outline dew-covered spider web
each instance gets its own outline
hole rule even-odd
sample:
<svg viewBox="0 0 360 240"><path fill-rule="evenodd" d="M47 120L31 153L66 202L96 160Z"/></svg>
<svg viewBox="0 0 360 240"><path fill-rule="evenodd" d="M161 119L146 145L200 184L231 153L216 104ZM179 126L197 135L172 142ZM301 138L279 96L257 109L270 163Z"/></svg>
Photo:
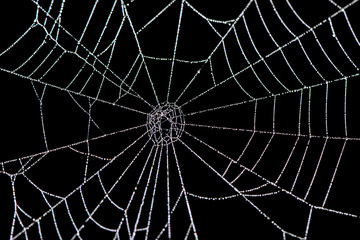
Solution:
<svg viewBox="0 0 360 240"><path fill-rule="evenodd" d="M360 239L360 176L359 172L360 122L359 106L360 26L359 21L360 5L358 1L323 0L315 1L274 0L224 1L163 0L155 1L134 0L130 1L25 0L19 1L4 1L0 3L1 158L0 163L0 239L336 239Z"/></svg>

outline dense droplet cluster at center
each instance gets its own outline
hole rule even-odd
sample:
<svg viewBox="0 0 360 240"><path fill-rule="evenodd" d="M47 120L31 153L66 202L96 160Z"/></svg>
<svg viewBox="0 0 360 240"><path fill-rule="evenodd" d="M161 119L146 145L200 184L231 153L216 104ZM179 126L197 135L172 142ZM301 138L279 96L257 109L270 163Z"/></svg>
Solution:
<svg viewBox="0 0 360 240"><path fill-rule="evenodd" d="M156 107L148 114L147 121L147 126L148 134L152 141L158 146L162 145L164 146L176 141L180 138L184 130L184 126L185 122L184 115L181 109L174 103L164 102Z"/></svg>

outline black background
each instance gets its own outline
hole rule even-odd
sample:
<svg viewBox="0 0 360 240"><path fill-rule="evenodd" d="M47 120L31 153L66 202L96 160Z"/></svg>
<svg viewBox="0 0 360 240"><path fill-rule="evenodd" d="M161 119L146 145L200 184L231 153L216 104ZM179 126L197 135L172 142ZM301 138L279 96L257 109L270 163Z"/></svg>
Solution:
<svg viewBox="0 0 360 240"><path fill-rule="evenodd" d="M275 3L296 36L308 32L300 40L314 64L329 84L324 84L307 60L299 46L276 18L268 1L258 2L270 30L280 45L286 45L284 52L305 86L320 85L311 89L311 133L317 137L312 137L299 180L292 193L300 198L304 198L320 156L326 138L325 113L325 93L328 85L328 126L329 136L338 138L328 140L316 180L305 204L288 194L309 140L308 110L309 88L300 86L278 52L266 58L267 62L280 81L290 89L287 93L268 71L262 62L254 66L254 70L262 81L276 97L276 111L275 132L291 135L275 134L267 151L261 155L272 135L274 98L259 83L250 68L238 75L237 79L253 98L262 99L256 102L256 125L254 126L255 101L251 100L242 105L192 115L197 111L249 100L236 83L231 80L182 107L186 123L210 125L244 129L246 131L229 131L188 126L180 139L220 173L227 168L228 160L194 139L192 135L235 160L242 152L250 138L254 128L267 133L256 133L241 161L244 166L252 168L258 159L262 159L254 172L274 182L297 140L297 134L301 135L290 164L278 183L283 192L267 197L238 197L221 201L210 201L188 196L199 239L282 239L282 232L278 229L245 199L250 201L271 219L289 232L303 236L305 231L311 204L321 206L345 140L344 117L345 82L324 57L311 32L297 20L284 1ZM101 75L95 74L87 88L80 92L93 69L86 67L75 83L68 90L64 90L84 63L72 54L66 54L39 83L41 69L29 78L25 78L38 66L56 44L40 27L35 27L16 46L0 57L2 147L0 161L17 160L6 164L0 175L1 202L0 215L4 222L0 228L0 239L8 239L10 231L14 204L10 178L6 173L15 173L21 168L18 158L46 151L40 116L42 110L44 115L48 149L54 149L107 133L146 123L146 116L107 103L116 101L119 89L109 82L104 84L99 99L91 109L91 115L101 127L101 131L93 125L88 133L88 117L76 103L87 110L94 101L101 82ZM359 84L358 69L354 69L331 36L329 22L315 28L316 34L334 63L348 78L347 83L347 124L348 138L336 177L325 207L359 216L358 175L358 138L360 133L357 109ZM42 189L59 196L65 196L82 183L85 163L84 157L67 148L52 152L24 174ZM178 140L174 145L187 192L206 197L220 197L235 194L234 190L210 170ZM176 58L187 60L201 60L207 58L220 40L213 30L188 7L184 7ZM173 55L180 3L176 2L170 9L141 32L138 39L144 55L169 58ZM308 239L358 239L359 219L314 208L311 219ZM34 21L36 5L29 0L21 4L11 1L0 4L0 53L8 48ZM175 63L171 92L169 101L174 101L200 68L201 72L177 104L182 105L213 86L209 64L197 63ZM139 52L130 26L125 24L109 67L113 72L104 75L115 82L126 73ZM16 202L35 218L42 216L48 209L39 191L21 174L16 177ZM146 131L146 127L118 134L94 141L91 145L91 154L110 158L118 153ZM75 1L66 1L61 25L76 39L80 38L93 4L86 4ZM236 18L247 3L243 1L225 1L214 3L189 1L198 11L214 19L226 20ZM265 56L277 49L260 21L255 4L251 4L244 16L260 55ZM129 172L112 194L112 199L125 207L151 148L151 140ZM319 7L310 1L293 2L293 6L309 26L315 26L338 10L326 1L319 1ZM166 159L163 151L154 212L151 240L166 222ZM154 2L137 0L129 3L127 7L134 29L139 29L169 2L163 1ZM100 3L78 51L80 57L86 58L88 54L84 47L93 50L112 3ZM149 140L147 135L101 173L104 185L109 188L142 147ZM146 61L160 102L166 101L171 61L155 61L150 59ZM339 31L337 35L355 64L359 65L359 49L341 14L333 18L333 25ZM183 239L190 223L185 198L182 198L172 220L173 239ZM248 67L232 31L225 40L229 60L235 72ZM152 105L157 105L146 71L141 71L132 88ZM212 56L216 84L230 76L222 46ZM84 185L83 193L89 207L93 209L104 195L95 177ZM244 23L241 19L235 26L249 62L256 62L259 58L247 35ZM63 203L55 209L63 239L69 239L75 234ZM172 205L181 191L176 161L169 144L169 165L171 177ZM82 224L86 218L80 192L76 191L69 199L74 222ZM118 223L122 216L108 203L94 216L106 225ZM81 232L83 239L113 238L113 235L90 222ZM148 113L153 109L143 102L125 94L116 104ZM262 185L264 181L246 172L234 186L242 190ZM44 239L58 239L50 213L41 219ZM77 42L61 29L58 43L68 50L75 50ZM354 32L360 32L356 19L360 4L356 3L347 10ZM30 56L45 38L47 43L17 74L9 73ZM106 163L90 158L89 177ZM117 7L109 28L116 28L121 20L121 8ZM225 179L231 179L241 172L241 167L232 166ZM225 34L230 26L223 24L212 24L220 34ZM114 31L110 30L101 43L99 49L111 41ZM44 84L48 84L41 107L35 93L43 92ZM29 239L39 239L36 226L29 229ZM61 2L57 1L50 13L53 18L59 11ZM130 222L136 221L137 208L129 209ZM86 143L74 145L75 150L86 152ZM300 96L302 100L300 133L298 128ZM51 57L56 59L63 51L56 47ZM277 190L274 186L259 190L259 194ZM39 20L42 24L47 16L40 10ZM93 64L101 72L105 70L103 64ZM49 197L50 204L56 204L59 199ZM142 181L138 188L144 191L146 181ZM106 62L106 54L97 59ZM24 230L17 224L15 232ZM42 68L49 68L51 59ZM45 8L49 4L44 2L39 5ZM127 232L121 232L120 236L127 236ZM133 74L126 83L130 85ZM54 22L49 18L48 27ZM24 225L32 223L28 218ZM134 202L139 205L140 197ZM152 176L150 186L155 181ZM288 235L286 239L296 239ZM139 234L138 239L145 237Z"/></svg>

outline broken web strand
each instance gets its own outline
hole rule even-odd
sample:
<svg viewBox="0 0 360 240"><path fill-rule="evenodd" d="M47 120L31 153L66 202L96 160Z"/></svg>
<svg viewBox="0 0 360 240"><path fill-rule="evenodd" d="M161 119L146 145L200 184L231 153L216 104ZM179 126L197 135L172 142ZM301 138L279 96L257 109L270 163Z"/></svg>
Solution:
<svg viewBox="0 0 360 240"><path fill-rule="evenodd" d="M308 231L310 227L310 221L312 214L313 209L317 209L317 207L315 206L311 206L309 216L305 233L305 238L307 235ZM322 138L326 138L325 141L327 141L327 134L323 136L317 136L311 133L310 121L310 119L308 123L309 125L309 136L313 137L314 138L318 137ZM274 134L274 132L268 131L270 132L262 132L258 130L255 129L255 127L254 127L254 131L251 132L253 133L257 132L255 133L268 134ZM355 74L352 76L350 75L345 78L346 77L337 79L340 81L345 80L346 82L348 78L352 78L357 76L359 76ZM346 14L344 10L348 7L354 4L357 1L354 1L354 2L345 7L341 9L344 13L346 17L346 19L348 19ZM195 224L191 224L186 235L187 236L189 236L190 232L193 231L193 225ZM307 90L307 87L305 87L298 90L301 92L301 96L302 96L302 92L303 90ZM256 101L257 102L266 98L259 98L257 99L251 99ZM275 131L275 135L276 134L282 134L286 135L288 133L283 133ZM284 49L284 47L279 47L278 51L280 51ZM332 81L328 81L326 86L328 86L328 84L332 83ZM231 73L231 75L235 75L235 74L239 75L241 73L234 73L236 74ZM316 28L314 28L308 33L312 32L314 35L314 31L312 31ZM251 102L251 100L248 102L242 102L243 104ZM173 61L175 61L175 55L174 53ZM292 91L288 93L293 93L297 91ZM344 113L344 118L346 118L346 113ZM130 18L130 17L127 12L127 17ZM91 111L88 111L89 115L91 114ZM317 163L320 164L320 160L318 160ZM226 128L224 126L224 128L220 126L220 128L221 128L225 129ZM296 146L294 144L293 148L295 149ZM344 146L342 151L344 150L345 144L344 142ZM265 148L263 152L267 152ZM208 111L213 110L217 110L215 109L211 109ZM345 128L347 129L346 127L346 120L345 123ZM345 139L344 138L345 142L349 139ZM305 56L306 55L306 51L304 51ZM280 95L276 95L276 98L278 96L282 96ZM309 102L309 107L311 104L309 100ZM331 19L332 18L329 18L329 23ZM309 96L311 92L312 91L309 91ZM226 107L230 107L230 104L229 106L223 106ZM299 38L303 36L301 36L296 37ZM267 146L269 146L270 142L269 142ZM339 160L339 162L341 158L341 154ZM178 165L178 169L180 170L180 168ZM187 192L184 190L184 194ZM192 78L195 80L196 77ZM357 139L351 139L354 140L359 140ZM270 97L274 97L275 99L274 95ZM190 193L187 193L189 195L190 197ZM341 212L337 212L340 214L341 214ZM302 49L305 49L303 46ZM231 105L231 106L235 106L236 105ZM330 136L329 139L332 139ZM338 138L333 138L336 139L340 139ZM249 143L250 144L251 144L250 140ZM173 142L172 145L173 146L174 146ZM324 143L324 147L325 149L325 145ZM335 176L335 172L334 170L334 174ZM180 171L179 174L180 175L181 175ZM286 235L284 231L284 235ZM300 135L296 136L299 137ZM307 144L310 144L310 140L309 143ZM299 41L298 38L297 41ZM223 43L222 46L224 46ZM231 76L232 78L234 77L232 76ZM324 108L327 109L327 108L328 107ZM230 130L228 129L226 129L226 130ZM346 132L348 131L346 129ZM347 134L346 134L346 138L347 136ZM310 190L310 188L307 189ZM289 44L291 43L290 41ZM143 57L145 58L144 55ZM308 59L311 61L309 58ZM4 166L3 163L2 165ZM256 170L255 167L254 169ZM285 168L284 171L286 170ZM293 11L295 11L294 9ZM146 29L145 27L144 29ZM200 113L199 111L198 113ZM217 127L219 127L218 125ZM324 207L323 209L325 209ZM328 211L330 211L329 209ZM343 214L345 214L344 212ZM349 22L348 23L349 25ZM214 78L215 80L215 77ZM256 113L256 110L255 111ZM310 114L309 115L310 117ZM340 138L341 140L341 137ZM174 149L175 151L175 148ZM259 160L260 162L260 159ZM336 168L337 170L337 167ZM315 178L315 175L314 176ZM332 180L333 182L333 179ZM38 222L39 224L39 221ZM128 228L129 230L129 227Z"/></svg>

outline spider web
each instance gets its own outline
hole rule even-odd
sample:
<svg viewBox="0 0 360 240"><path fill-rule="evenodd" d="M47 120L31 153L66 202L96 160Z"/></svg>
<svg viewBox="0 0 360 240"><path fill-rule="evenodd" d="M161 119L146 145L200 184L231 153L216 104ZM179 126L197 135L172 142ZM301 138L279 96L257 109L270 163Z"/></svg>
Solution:
<svg viewBox="0 0 360 240"><path fill-rule="evenodd" d="M5 239L78 239L145 239L210 239L217 235L222 239L323 239L336 236L352 239L359 237L360 226L358 156L360 137L358 106L360 48L358 17L359 1L273 1L223 1L219 3L174 0L170 1L112 1L92 0L85 5L79 1L51 0L28 0L20 5L13 2L1 3L0 75L2 87L2 148L0 172L1 196L1 237Z"/></svg>

